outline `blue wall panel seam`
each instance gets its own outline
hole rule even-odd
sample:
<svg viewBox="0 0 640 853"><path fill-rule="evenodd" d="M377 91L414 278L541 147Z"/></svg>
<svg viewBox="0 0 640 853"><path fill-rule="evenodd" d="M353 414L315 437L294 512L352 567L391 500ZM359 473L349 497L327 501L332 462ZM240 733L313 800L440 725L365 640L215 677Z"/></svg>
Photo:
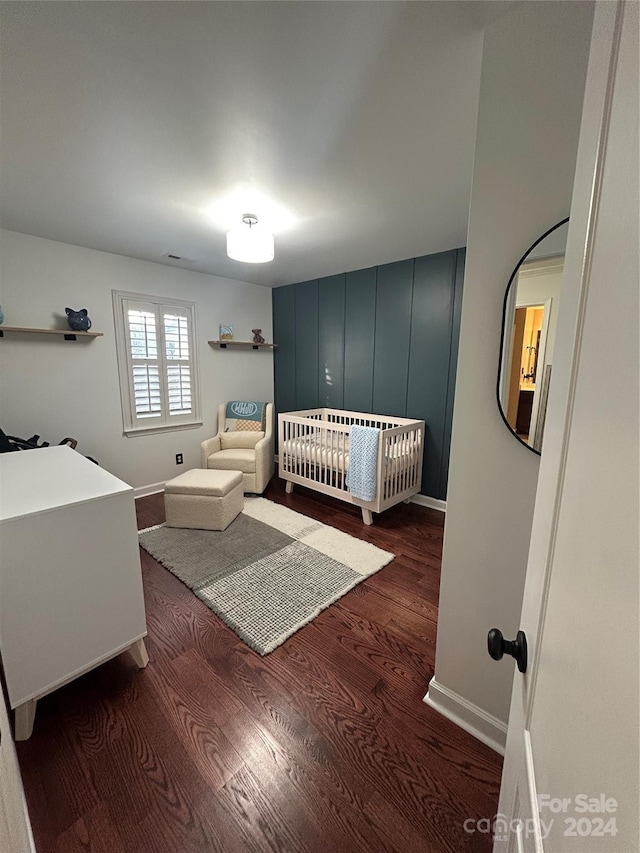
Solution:
<svg viewBox="0 0 640 853"><path fill-rule="evenodd" d="M296 294L297 288L294 284L293 291L293 323L294 329L293 352L293 365L295 409L297 412L299 408L298 402L297 389L297 355L295 343L296 312Z"/></svg>
<svg viewBox="0 0 640 853"><path fill-rule="evenodd" d="M345 404L346 371L346 337L347 333L346 316L347 290L347 274L344 272L343 304L343 329L342 352L342 407L344 410Z"/></svg>
<svg viewBox="0 0 640 853"><path fill-rule="evenodd" d="M416 260L414 257L412 265L411 297L410 304L410 311L409 316L410 320L409 325L409 333L407 357L406 382L405 400L404 417L408 417L408 409L409 391L410 375L411 353L413 318L414 293L415 283L415 264Z"/></svg>
<svg viewBox="0 0 640 853"><path fill-rule="evenodd" d="M375 385L375 373L376 351L377 316L377 298L378 276L379 267L375 266L375 278L374 299L373 303L374 307L373 343L372 363L371 386L371 391L369 409L372 414L373 412L373 401Z"/></svg>

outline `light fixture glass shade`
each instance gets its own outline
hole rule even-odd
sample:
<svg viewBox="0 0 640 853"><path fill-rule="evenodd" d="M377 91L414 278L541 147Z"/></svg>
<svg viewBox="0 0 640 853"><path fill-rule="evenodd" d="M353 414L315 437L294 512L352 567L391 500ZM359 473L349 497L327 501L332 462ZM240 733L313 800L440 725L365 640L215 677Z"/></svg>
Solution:
<svg viewBox="0 0 640 853"><path fill-rule="evenodd" d="M232 259L247 263L264 263L274 260L274 238L272 234L261 227L254 216L246 215L243 218L243 224L227 232L227 255Z"/></svg>

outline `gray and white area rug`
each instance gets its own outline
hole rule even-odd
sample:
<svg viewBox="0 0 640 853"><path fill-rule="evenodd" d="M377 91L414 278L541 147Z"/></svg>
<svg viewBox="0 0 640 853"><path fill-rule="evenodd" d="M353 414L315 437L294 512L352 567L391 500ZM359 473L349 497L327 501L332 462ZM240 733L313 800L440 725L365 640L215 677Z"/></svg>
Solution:
<svg viewBox="0 0 640 853"><path fill-rule="evenodd" d="M161 525L139 532L140 545L159 562L181 580L247 644L261 655L268 654L356 585L388 564L395 555L264 498L246 498L244 511L224 532L171 528Z"/></svg>

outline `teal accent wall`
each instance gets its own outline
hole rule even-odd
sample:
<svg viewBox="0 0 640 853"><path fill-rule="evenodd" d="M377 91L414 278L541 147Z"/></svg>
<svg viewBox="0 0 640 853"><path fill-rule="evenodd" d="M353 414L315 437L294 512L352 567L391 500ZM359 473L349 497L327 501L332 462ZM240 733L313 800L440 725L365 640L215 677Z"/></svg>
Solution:
<svg viewBox="0 0 640 853"><path fill-rule="evenodd" d="M273 289L274 358L276 411L283 412L324 406L425 420L425 451L421 493L445 501L446 494L462 296L465 248L464 248Z"/></svg>
<svg viewBox="0 0 640 853"><path fill-rule="evenodd" d="M374 347L376 324L376 268L346 273L345 314L345 354L344 395L353 411L373 412L373 381Z"/></svg>
<svg viewBox="0 0 640 853"><path fill-rule="evenodd" d="M319 405L339 409L344 408L345 340L345 274L322 279L319 283L318 328L318 396Z"/></svg>
<svg viewBox="0 0 640 853"><path fill-rule="evenodd" d="M405 417L406 408L408 371L411 334L414 260L409 260L377 267L376 308L376 327L374 343L373 386L373 412L383 414L395 414Z"/></svg>
<svg viewBox="0 0 640 853"><path fill-rule="evenodd" d="M274 341L278 341L283 357L274 357L274 375L275 407L278 412L296 410L295 338L295 317L294 286L273 288L272 294L273 316L273 329ZM275 350L276 355L280 350Z"/></svg>

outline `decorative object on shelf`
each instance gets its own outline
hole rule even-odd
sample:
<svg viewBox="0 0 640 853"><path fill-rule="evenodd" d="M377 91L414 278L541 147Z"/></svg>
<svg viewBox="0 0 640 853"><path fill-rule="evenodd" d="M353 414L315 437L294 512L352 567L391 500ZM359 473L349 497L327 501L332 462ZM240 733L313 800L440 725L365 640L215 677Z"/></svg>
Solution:
<svg viewBox="0 0 640 853"><path fill-rule="evenodd" d="M242 216L242 225L227 232L227 254L231 259L247 263L263 263L272 261L274 257L274 236L263 227L258 225L258 218L253 214L247 213Z"/></svg>
<svg viewBox="0 0 640 853"><path fill-rule="evenodd" d="M253 343L258 344L263 344L266 342L264 337L261 334L261 329L252 329L253 335Z"/></svg>
<svg viewBox="0 0 640 853"><path fill-rule="evenodd" d="M229 324L220 324L220 340L225 341L229 341L233 340L234 335L233 326Z"/></svg>
<svg viewBox="0 0 640 853"><path fill-rule="evenodd" d="M87 331L91 328L92 324L91 320L89 319L87 309L84 308L76 311L67 307L65 310L69 327L75 331Z"/></svg>
<svg viewBox="0 0 640 853"><path fill-rule="evenodd" d="M0 307L0 326L4 321L4 314L1 304Z"/></svg>

